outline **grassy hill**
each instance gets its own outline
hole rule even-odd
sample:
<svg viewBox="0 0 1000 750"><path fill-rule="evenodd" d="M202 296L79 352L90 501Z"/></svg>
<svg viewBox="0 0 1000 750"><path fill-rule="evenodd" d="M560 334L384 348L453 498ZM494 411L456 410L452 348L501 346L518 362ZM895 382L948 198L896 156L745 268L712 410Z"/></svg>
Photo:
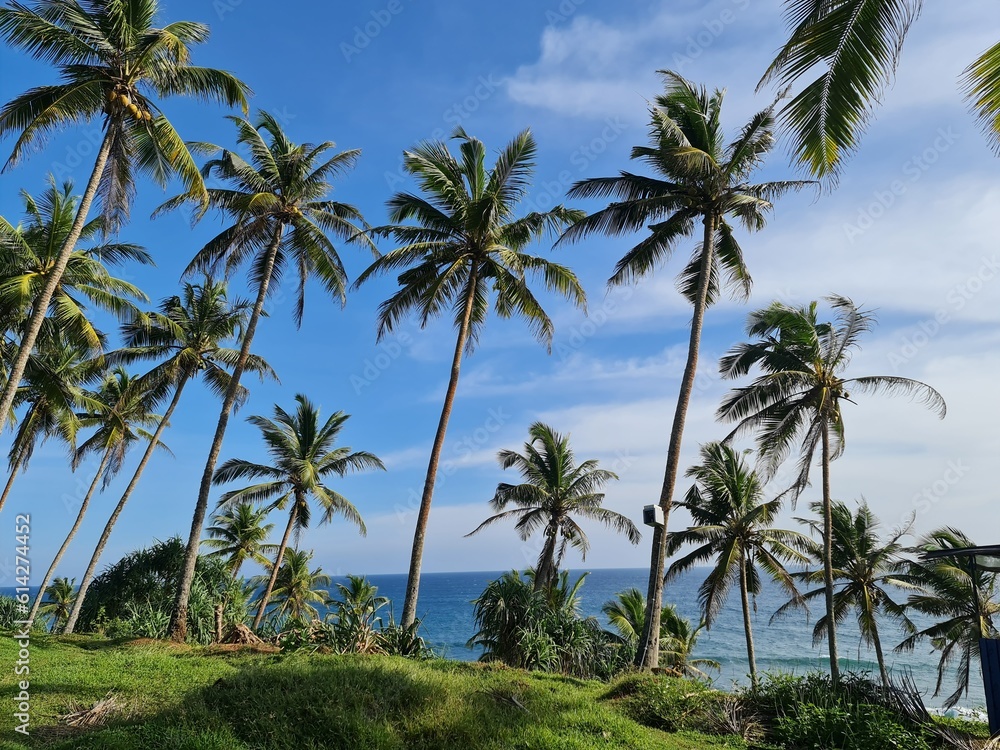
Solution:
<svg viewBox="0 0 1000 750"><path fill-rule="evenodd" d="M480 749L683 750L714 747L741 747L739 740L685 733L670 734L645 727L626 717L617 701L607 699L607 684L440 660L416 662L399 658L293 654L289 655L215 651L148 641L118 642L82 637L54 638L34 636L31 645L31 736L16 735L9 701L0 715L0 748L89 748L107 750L305 750L312 748L348 748L352 750ZM116 705L97 727L72 728L62 716L89 708L111 693ZM8 637L0 640L0 663L13 665L17 647Z"/></svg>

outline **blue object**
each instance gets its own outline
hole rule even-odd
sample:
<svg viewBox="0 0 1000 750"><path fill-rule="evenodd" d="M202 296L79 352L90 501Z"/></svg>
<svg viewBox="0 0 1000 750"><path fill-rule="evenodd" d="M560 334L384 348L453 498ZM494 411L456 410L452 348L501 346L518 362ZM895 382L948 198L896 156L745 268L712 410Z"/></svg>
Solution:
<svg viewBox="0 0 1000 750"><path fill-rule="evenodd" d="M994 639L980 638L980 654L990 732L993 736L1000 730L1000 640Z"/></svg>

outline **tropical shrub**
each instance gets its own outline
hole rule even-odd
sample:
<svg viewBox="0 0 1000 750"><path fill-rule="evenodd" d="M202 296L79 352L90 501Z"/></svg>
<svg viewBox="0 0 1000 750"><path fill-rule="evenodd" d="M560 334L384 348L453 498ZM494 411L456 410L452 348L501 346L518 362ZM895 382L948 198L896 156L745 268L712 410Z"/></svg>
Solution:
<svg viewBox="0 0 1000 750"><path fill-rule="evenodd" d="M778 717L773 729L772 738L790 748L842 748L846 750L883 750L887 748L905 748L909 750L929 750L930 746L920 731L905 727L901 721L885 708L869 704L821 706L808 703L800 705L793 714Z"/></svg>
<svg viewBox="0 0 1000 750"><path fill-rule="evenodd" d="M665 731L704 730L707 725L706 716L713 713L721 694L699 681L659 674L643 673L630 673L616 680L602 698L618 702L621 710L634 720L644 725Z"/></svg>
<svg viewBox="0 0 1000 750"><path fill-rule="evenodd" d="M658 666L669 670L679 676L709 679L706 670L717 670L721 668L718 662L710 659L694 658L693 654L701 631L707 626L703 619L695 628L691 622L679 614L673 605L668 604L661 609L660 626L660 641ZM611 625L618 633L623 642L634 652L644 625L646 606L645 595L638 589L634 587L621 592L602 606L602 611L608 618Z"/></svg>
<svg viewBox="0 0 1000 750"><path fill-rule="evenodd" d="M24 618L25 614L20 603L13 597L4 595L0 595L0 630L13 630L15 622Z"/></svg>
<svg viewBox="0 0 1000 750"><path fill-rule="evenodd" d="M174 596L183 561L184 546L178 536L146 548L131 552L94 579L80 613L78 630L99 632L112 637L130 637L165 638ZM246 620L248 593L243 588L241 579L233 579L222 559L199 557L188 613L188 640L201 644L212 643L216 634L216 606L223 606L223 622L230 625Z"/></svg>
<svg viewBox="0 0 1000 750"><path fill-rule="evenodd" d="M276 635L276 640L283 650L312 649L338 653L383 654L417 658L428 658L434 654L419 634L421 623L418 619L409 628L395 622L391 610L383 617L380 613L390 605L389 599L378 595L377 588L364 577L348 575L346 584L336 583L340 597L326 600L329 611L322 621L302 618L290 618L283 623Z"/></svg>
<svg viewBox="0 0 1000 750"><path fill-rule="evenodd" d="M512 571L491 582L474 602L477 631L467 645L484 649L480 660L486 662L498 661L513 667L533 670L558 672L579 677L608 679L629 665L635 646L617 635L602 629L595 618L583 618L579 612L579 590L586 577L585 573L571 585L568 571L561 572L550 590L535 590L531 570L523 576L518 571Z"/></svg>
<svg viewBox="0 0 1000 750"><path fill-rule="evenodd" d="M823 672L803 676L766 674L758 684L743 691L741 697L761 718L767 729L768 739L791 750L816 748L854 750L884 750L888 748L906 748L910 750L925 750L939 746L938 741L922 722L900 709L900 687L885 688L866 674L844 674L837 682Z"/></svg>

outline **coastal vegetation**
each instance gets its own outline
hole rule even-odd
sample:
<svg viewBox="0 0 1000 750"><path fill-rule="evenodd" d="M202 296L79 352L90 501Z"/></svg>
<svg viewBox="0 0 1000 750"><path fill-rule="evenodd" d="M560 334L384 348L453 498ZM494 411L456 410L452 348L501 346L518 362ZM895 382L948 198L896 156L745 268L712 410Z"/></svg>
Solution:
<svg viewBox="0 0 1000 750"><path fill-rule="evenodd" d="M28 594L0 598L0 630L32 629L35 740L25 746L4 736L0 748L558 747L563 748L971 748L982 729L932 718L913 683L887 667L886 652L931 648L939 659L935 692L953 707L968 693L981 639L998 637L999 574L964 557L926 557L975 545L959 528L917 529L915 518L886 530L869 502L837 499L832 484L833 463L847 453L844 405L861 396L905 395L944 419L945 399L930 385L902 375L854 375L851 360L877 322L872 311L837 293L801 306L778 300L748 315L745 337L710 368L735 385L714 411L719 439L702 444L695 466L681 467L684 430L692 409L708 310L727 292L743 303L752 280L741 237L764 230L778 198L817 184L808 179L756 182L785 124L796 156L818 178L838 173L894 64L914 6L895 4L865 32L887 47L830 55L825 45L855 38L841 17L859 4L849 0L832 13L806 13L763 80L793 81L815 62L832 63L826 77L785 103L776 100L728 136L723 126L724 93L663 70L663 90L649 103L648 140L630 153L649 173L584 178L568 187L567 199L603 203L591 211L562 205L525 211L541 146L526 128L495 152L460 126L448 142L433 138L403 150L403 170L413 187L388 196L386 224L369 221L353 203L332 200L334 182L364 169L360 151L293 139L295 125L264 109L250 116L250 88L232 73L193 65L191 48L208 41L209 27L189 22L162 23L157 0L39 0L0 7L0 38L54 69L61 83L33 87L0 107L0 138L14 139L6 166L14 169L54 131L97 120L103 134L89 178L79 195L71 182L22 191L23 210L0 220L0 413L11 434L0 512L31 476L37 446L57 442L83 487L63 542ZM487 318L518 319L550 350L557 318L539 291L586 311L585 287L572 268L534 251L548 242L562 249L596 234L637 242L610 270L609 288L634 284L666 266L685 241L692 249L676 280L690 315L659 495L647 590L625 589L602 605L603 621L580 607L587 574L571 576L568 560L586 560L591 526L604 526L634 546L643 538L634 521L604 505L620 476L593 458L578 462L569 435L540 420L527 425L527 443L497 452L500 470L516 469L521 480L480 488L485 519L468 536L508 521L522 544L537 543L533 569L504 572L471 601L480 664L460 664L437 658L418 617L419 585L435 490L463 363L484 338ZM386 275L397 284L371 321L378 341L413 317L421 327L446 314L455 328L448 376L415 512L406 588L399 615L367 577L324 572L299 537L319 511L319 526L341 518L366 535L362 511L335 486L349 474L388 470L378 455L338 444L350 414L322 409L304 392L263 417L245 376L278 381L256 334L272 297L290 273L296 291L291 318L301 327L308 287L339 303ZM176 500L192 508L188 537L157 538L158 527L102 570L98 568L126 506L144 502L139 480L167 449L171 420L190 406L195 387L215 397L198 496ZM140 176L164 187L178 180L182 190L155 212L187 211L194 224L216 211L226 227L191 253L181 284L155 308L129 274L161 253L126 241ZM772 617L803 617L822 601L812 638L830 652L828 672L795 677L757 668L752 612L767 580L788 596ZM725 693L710 684L721 665L699 654L698 641L715 623L738 592L750 685ZM235 107L230 146L208 144L176 131L160 106L176 95ZM994 47L967 70L966 89L995 142L1000 126L1000 53ZM64 557L116 476L127 470L128 483L109 514L82 576L66 575ZM852 615L876 656L878 678L841 671L836 628ZM223 443L234 411L250 403L267 462L224 456ZM693 620L663 597L668 583L698 565L709 565ZM783 510L796 507L818 466L822 485L798 531L777 527ZM351 280L340 254L349 245L374 259ZM246 282L253 300L230 298L230 285ZM687 529L671 528L675 508L693 520ZM887 620L904 631L900 643L887 643ZM13 641L2 639L0 655L12 659ZM815 101L816 84L832 95Z"/></svg>

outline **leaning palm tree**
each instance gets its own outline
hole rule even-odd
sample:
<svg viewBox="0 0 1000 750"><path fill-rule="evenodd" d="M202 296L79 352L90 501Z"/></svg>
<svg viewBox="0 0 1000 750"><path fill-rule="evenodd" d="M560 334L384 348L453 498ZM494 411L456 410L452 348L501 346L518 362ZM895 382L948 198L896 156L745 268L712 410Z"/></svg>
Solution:
<svg viewBox="0 0 1000 750"><path fill-rule="evenodd" d="M614 598L605 602L601 608L602 613L608 618L610 624L626 642L637 644L642 632L646 606L645 597L640 589L633 587L616 594Z"/></svg>
<svg viewBox="0 0 1000 750"><path fill-rule="evenodd" d="M246 502L255 503L268 502L267 510L288 510L288 521L276 554L270 577L263 593L253 627L259 628L278 576L291 534L308 527L311 515L310 499L324 511L320 524L330 522L338 513L356 525L362 534L366 534L366 528L358 510L349 500L327 486L323 480L332 474L342 477L351 472L385 468L382 461L373 454L363 451L352 452L349 447L333 447L349 415L338 411L321 424L319 410L302 394L296 397L297 409L292 415L275 405L274 420L254 415L247 420L260 430L273 464L265 465L239 459L229 459L216 471L214 483L222 484L241 479L260 479L265 481L239 490L228 491L221 497L220 505L230 507Z"/></svg>
<svg viewBox="0 0 1000 750"><path fill-rule="evenodd" d="M215 395L223 395L231 384L228 370L238 358L238 352L223 345L229 340L235 339L246 322L248 305L238 300L229 302L225 284L206 278L200 285L185 284L183 294L165 299L161 304L159 312L138 314L123 327L125 347L108 355L109 361L129 363L144 360L161 360L142 380L160 390L172 389L173 395L121 497L108 518L83 577L76 603L64 629L65 634L72 633L101 555L119 518L137 485L177 407L186 384L192 379L201 376ZM276 377L269 366L261 357L250 355L244 368L262 377ZM242 402L248 394L241 386L237 400Z"/></svg>
<svg viewBox="0 0 1000 750"><path fill-rule="evenodd" d="M4 169L17 164L31 148L43 143L46 136L70 125L100 119L104 135L92 171L69 232L54 257L54 266L33 305L0 399L0 415L8 412L53 296L85 224L95 197L100 193L105 230L115 232L127 217L135 189L134 174L141 171L163 186L173 174L179 177L188 190L203 195L203 183L186 145L159 107L158 100L180 94L246 108L247 87L230 73L191 65L189 47L208 40L208 26L190 22L176 22L157 28L158 0L39 0L30 6L15 1L0 10L0 35L12 46L23 50L31 57L52 64L59 72L61 83L33 87L0 108L0 138L13 134L18 137Z"/></svg>
<svg viewBox="0 0 1000 750"><path fill-rule="evenodd" d="M45 590L45 600L39 611L39 614L52 617L50 632L56 632L61 622L68 618L70 609L75 597L75 579L71 580L64 577L57 577Z"/></svg>
<svg viewBox="0 0 1000 750"><path fill-rule="evenodd" d="M897 646L895 650L910 651L922 640L927 640L935 650L940 651L935 696L940 693L948 668L956 661L956 689L945 701L945 708L953 707L968 691L970 676L981 638L998 638L998 633L993 620L1000 615L1000 576L975 565L972 557L954 556L928 559L918 558L912 561L902 579L920 590L908 597L906 608L935 619L933 624L912 634ZM920 554L976 546L962 531L945 526L921 537L913 551Z"/></svg>
<svg viewBox="0 0 1000 750"><path fill-rule="evenodd" d="M376 260L358 279L357 285L376 275L397 271L400 289L379 307L378 339L393 331L407 314L417 313L423 326L446 309L452 309L457 335L445 397L428 464L416 522L401 623L405 629L415 622L422 557L436 476L458 384L463 354L471 352L480 337L489 309L492 291L494 311L500 318L523 317L541 342L550 346L554 325L528 286L528 274L539 276L545 287L584 307L585 293L571 270L523 251L530 243L577 221L583 213L560 206L515 218L515 206L527 193L534 170L537 145L529 130L522 131L500 152L492 169L486 168L486 146L459 128L453 137L460 141L458 158L441 142L424 143L404 153L404 171L416 178L423 196L399 192L388 201L391 225L375 230L402 245Z"/></svg>
<svg viewBox="0 0 1000 750"><path fill-rule="evenodd" d="M100 241L105 225L103 219L98 218L85 223L76 243L88 243L88 248L70 251L66 265L52 291L42 325L54 328L77 345L99 354L104 344L104 337L95 327L88 314L88 305L123 320L138 311L132 300L147 301L145 294L133 284L111 275L107 266L130 262L152 265L152 258L143 248L135 244ZM72 229L78 201L70 181L59 186L50 178L49 187L37 198L21 190L25 211L23 220L16 227L0 216L0 317L12 331L20 331L38 302L54 271L58 253Z"/></svg>
<svg viewBox="0 0 1000 750"><path fill-rule="evenodd" d="M104 371L104 361L100 358L93 358L88 350L67 342L56 330L51 335L43 336L28 363L14 403L15 409L26 404L27 408L19 420L8 456L10 474L0 497L0 510L4 506L19 473L27 468L37 445L53 437L65 444L73 452L76 447L76 436L80 426L80 419L77 409L85 406L88 401L84 387Z"/></svg>
<svg viewBox="0 0 1000 750"><path fill-rule="evenodd" d="M602 507L604 494L597 491L610 481L619 478L614 473L600 468L597 460L588 460L577 465L568 437L555 432L547 425L537 422L529 428L530 440L524 444L524 454L504 449L497 454L502 469L518 468L524 481L516 485L500 483L490 504L495 513L466 536L471 536L499 521L516 519L515 528L522 541L527 541L537 530L544 530L544 540L534 571L534 589L549 592L555 584L567 546L574 546L585 557L590 545L587 535L575 518L582 518L597 521L628 538L635 545L641 537L634 523L625 516Z"/></svg>
<svg viewBox="0 0 1000 750"><path fill-rule="evenodd" d="M274 580L274 585L266 590L267 596L262 596L261 607L273 605L272 615L277 618L288 617L295 620L315 620L319 613L314 604L324 604L328 598L328 589L331 583L331 577L319 568L310 571L309 565L314 552L291 548L284 551L283 560L278 570L271 575ZM267 580L268 576L258 576L250 582L258 587Z"/></svg>
<svg viewBox="0 0 1000 750"><path fill-rule="evenodd" d="M923 0L846 0L802 3L798 0L784 0L791 34L765 73L759 87L771 81L784 88L809 75L817 74L785 106L780 114L791 133L794 159L817 176L837 175L846 155L857 149L862 134L893 78L906 35L920 11ZM994 150L1000 150L1000 41L971 62L962 75L962 86L972 109L980 121Z"/></svg>
<svg viewBox="0 0 1000 750"><path fill-rule="evenodd" d="M693 656L700 632L707 626L703 619L693 628L690 621L679 614L674 606L669 604L663 607L660 618L661 664L681 676L699 679L709 679L706 669L718 670L722 667L718 661L704 658L697 658Z"/></svg>
<svg viewBox="0 0 1000 750"><path fill-rule="evenodd" d="M264 522L269 512L267 508L261 509L255 508L251 503L243 502L217 513L213 518L213 525L206 530L210 537L202 541L203 545L212 549L208 556L224 558L232 576L236 577L243 564L249 560L270 568L271 562L266 555L277 551L277 545L264 543L274 528L274 524Z"/></svg>
<svg viewBox="0 0 1000 750"><path fill-rule="evenodd" d="M749 182L774 144L774 104L753 116L728 145L720 122L724 91L710 93L670 71L662 71L667 87L651 109L650 145L633 147L631 158L647 164L653 177L622 171L618 176L588 179L573 185L569 195L582 198L614 198L614 202L573 226L562 238L573 242L596 232L618 236L650 229L650 234L619 259L609 286L633 283L670 258L680 241L696 234L700 222L701 240L678 279L679 290L693 308L687 356L671 426L665 472L658 502L663 510L664 524L653 529L645 630L636 657L636 666L650 668L658 664L658 622L662 606L666 532L679 469L683 431L696 376L703 323L707 308L717 300L724 285L739 299L749 296L751 278L729 219L737 219L748 232L762 230L776 198L810 183L796 181L757 183Z"/></svg>
<svg viewBox="0 0 1000 750"><path fill-rule="evenodd" d="M258 293L243 331L239 355L231 363L232 373L202 476L188 540L187 553L171 620L170 637L182 641L187 620L186 609L214 474L233 407L240 392L240 382L251 356L250 350L268 295L288 264L294 264L298 285L295 321L300 324L304 312L305 286L310 275L316 277L333 297L345 302L346 275L339 254L327 235L373 247L357 223L366 226L360 212L351 205L329 200L330 180L355 166L360 151L333 152L333 142L297 144L290 141L274 116L262 111L254 122L239 118L231 118L237 129L237 143L249 153L249 162L234 151L217 149L218 155L203 166L203 173L227 184L225 188L208 188L207 206L217 209L234 222L204 246L188 266L188 272L206 271L227 277L243 264L251 264L250 277ZM160 211L178 207L199 196L186 194L167 202Z"/></svg>
<svg viewBox="0 0 1000 750"><path fill-rule="evenodd" d="M879 619L891 618L908 630L913 629L903 605L896 602L894 596L897 590L913 590L917 587L902 579L908 564L901 558L904 549L899 539L909 534L912 524L894 530L889 538L881 538L879 531L879 520L863 500L854 514L844 502L835 501L832 505L833 561L836 590L834 596L834 619L839 623L854 609L863 641L874 648L882 682L886 688L891 687L878 625ZM819 569L800 571L793 574L795 579L820 586L781 606L774 616L779 616L791 608L802 606L812 599L824 597L823 545L810 540L808 551L811 558L819 564ZM820 642L827 634L826 614L816 621L813 633L814 642ZM821 535L821 529L814 519L799 519ZM815 513L822 515L822 504L815 503L811 505Z"/></svg>
<svg viewBox="0 0 1000 750"><path fill-rule="evenodd" d="M677 504L690 512L694 525L683 531L667 534L667 551L671 556L687 545L695 545L695 549L673 563L666 574L669 581L699 564L712 563L712 568L699 588L699 599L706 628L710 628L727 600L731 587L736 583L740 593L750 677L756 684L757 674L751 619L751 597L757 597L761 590L761 570L791 594L793 602L799 599L792 575L785 567L786 562L806 564L809 558L800 551L808 548L809 539L798 532L773 528L782 504L780 499L763 500L764 484L759 475L747 465L744 456L729 445L709 442L701 447L701 462L688 470L686 475L695 479L683 502Z"/></svg>
<svg viewBox="0 0 1000 750"><path fill-rule="evenodd" d="M809 483L809 473L818 447L822 472L823 552L827 634L832 678L839 679L835 627L832 498L830 484L830 463L843 453L845 434L840 404L851 397L848 390L868 395L909 395L945 417L946 403L937 391L920 381L894 376L843 377L861 337L873 327L874 317L843 296L827 297L835 314L835 322L819 322L817 302L798 308L777 302L748 316L747 334L755 340L735 346L720 362L721 376L731 379L746 376L755 366L762 372L751 384L736 389L726 396L717 413L720 419L738 424L727 440L741 433L756 431L758 454L765 465L765 475L771 477L796 445L799 450L798 473L788 491L794 501Z"/></svg>
<svg viewBox="0 0 1000 750"><path fill-rule="evenodd" d="M44 591L81 524L98 485L102 480L104 489L121 469L129 449L139 440L149 440L153 437L145 428L155 425L160 418L152 412L153 405L160 400L163 394L149 389L146 383L130 375L122 368L116 368L104 381L89 403L96 408L81 418L83 427L94 426L97 431L79 446L74 456L73 469L78 468L86 457L92 454L100 455L99 463L88 489L82 501L75 521L53 560L42 581L27 620L33 621L41 604Z"/></svg>

